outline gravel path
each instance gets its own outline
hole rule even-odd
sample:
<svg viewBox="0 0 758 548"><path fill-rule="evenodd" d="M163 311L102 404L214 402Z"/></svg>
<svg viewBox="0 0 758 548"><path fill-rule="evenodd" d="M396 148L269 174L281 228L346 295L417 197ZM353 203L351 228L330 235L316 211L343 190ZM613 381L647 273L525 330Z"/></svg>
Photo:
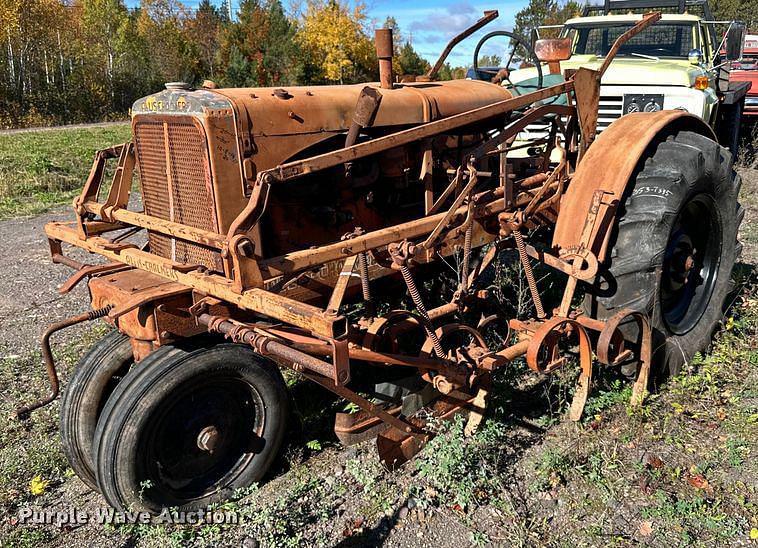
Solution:
<svg viewBox="0 0 758 548"><path fill-rule="evenodd" d="M17 354L24 355L39 348L39 338L48 324L87 309L88 303L86 284L82 283L70 295L61 295L57 288L73 273L68 267L52 264L43 228L46 223L52 221L70 220L72 216L70 208L66 207L53 212L34 217L0 221L0 253L3 263L0 273L0 320L2 324L2 340ZM98 263L97 258L77 249L69 254L78 260ZM77 330L71 329L64 332L59 337L74 337Z"/></svg>

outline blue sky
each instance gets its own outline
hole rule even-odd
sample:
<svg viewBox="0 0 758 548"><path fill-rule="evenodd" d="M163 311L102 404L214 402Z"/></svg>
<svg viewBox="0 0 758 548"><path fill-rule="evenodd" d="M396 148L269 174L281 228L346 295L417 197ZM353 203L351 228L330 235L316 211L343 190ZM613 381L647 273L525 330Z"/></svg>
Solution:
<svg viewBox="0 0 758 548"><path fill-rule="evenodd" d="M487 4L471 3L459 0L412 0L405 2L397 0L374 0L367 5L370 16L380 23L388 16L394 16L400 26L404 39L412 38L413 45L420 54L431 62L435 61L450 39L482 17L484 10L497 9L500 15L497 19L457 46L449 57L451 64L466 66L471 64L473 50L479 38L492 30L511 30L515 14L526 4L526 0L520 0ZM502 54L507 45L503 38L490 40L482 53L495 53Z"/></svg>
<svg viewBox="0 0 758 548"><path fill-rule="evenodd" d="M471 3L464 0L365 0L369 15L378 27L389 16L394 16L401 28L404 39L411 37L415 49L424 57L431 62L435 61L449 39L481 17L485 9L498 9L500 16L476 34L457 46L450 55L449 60L453 65L467 66L471 64L471 55L479 37L492 30L512 29L515 14L526 4L528 0L507 0L503 2L487 4ZM504 40L495 38L481 53L485 54L492 53L502 54L507 44ZM198 0L184 0L183 4L189 7L197 6ZM128 6L133 7L139 4L139 0L125 0ZM232 8L237 8L240 0L232 0ZM212 0L220 5L222 0ZM282 0L286 8L288 0Z"/></svg>

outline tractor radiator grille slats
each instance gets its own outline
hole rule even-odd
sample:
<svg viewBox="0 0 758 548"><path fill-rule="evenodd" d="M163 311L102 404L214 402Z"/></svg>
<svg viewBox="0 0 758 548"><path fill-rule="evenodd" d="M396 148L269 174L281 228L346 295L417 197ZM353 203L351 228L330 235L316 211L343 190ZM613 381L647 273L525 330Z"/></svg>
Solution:
<svg viewBox="0 0 758 548"><path fill-rule="evenodd" d="M214 232L218 231L206 142L204 134L191 118L178 118L167 121L157 120L137 120L134 126L134 135L145 213L158 218ZM212 270L222 271L221 258L217 251L194 243L150 231L148 235L151 253L183 263L202 265Z"/></svg>

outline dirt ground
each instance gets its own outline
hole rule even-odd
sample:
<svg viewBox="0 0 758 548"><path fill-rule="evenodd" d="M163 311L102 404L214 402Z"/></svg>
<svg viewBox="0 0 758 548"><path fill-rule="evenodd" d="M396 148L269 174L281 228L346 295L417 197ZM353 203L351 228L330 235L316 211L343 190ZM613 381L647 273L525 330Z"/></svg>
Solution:
<svg viewBox="0 0 758 548"><path fill-rule="evenodd" d="M92 514L106 502L71 473L59 446L57 402L20 424L9 417L12 409L44 392L45 386L37 340L47 324L87 308L86 288L62 297L56 290L69 271L51 264L42 231L45 222L68 218L66 211L0 222L0 320L2 324L0 363L0 544L7 546L165 546L169 545L320 546L537 546L666 545L738 546L758 543L758 476L756 454L758 447L758 294L755 289L755 265L758 260L758 170L745 168L741 198L747 213L740 232L745 251L735 274L742 289L711 354L690 364L689 373L662 386L641 410L628 407L629 386L617 380L600 380L588 405L588 419L576 425L563 417L567 395L562 385L525 376L498 382L485 426L472 438L463 437L461 422L451 424L412 462L392 474L381 467L371 442L344 449L329 432L332 414L344 405L309 386L295 383L296 407L290 441L270 478L218 509L238 515L239 525L106 525L94 523L61 526L18 523L21 508L68 510L72 507ZM56 355L63 365L63 381L85 348L103 332L103 327L71 329L55 338Z"/></svg>

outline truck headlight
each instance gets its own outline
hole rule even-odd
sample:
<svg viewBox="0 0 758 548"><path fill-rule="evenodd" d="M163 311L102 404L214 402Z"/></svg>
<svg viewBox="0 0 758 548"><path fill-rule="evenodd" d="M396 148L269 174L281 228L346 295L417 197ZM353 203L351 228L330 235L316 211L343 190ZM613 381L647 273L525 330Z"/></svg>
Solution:
<svg viewBox="0 0 758 548"><path fill-rule="evenodd" d="M656 112L663 109L664 99L664 94L624 94L623 113L626 114L637 112Z"/></svg>
<svg viewBox="0 0 758 548"><path fill-rule="evenodd" d="M695 65L699 65L703 62L704 56L701 50L697 49L691 49L688 53L688 59L689 63Z"/></svg>

